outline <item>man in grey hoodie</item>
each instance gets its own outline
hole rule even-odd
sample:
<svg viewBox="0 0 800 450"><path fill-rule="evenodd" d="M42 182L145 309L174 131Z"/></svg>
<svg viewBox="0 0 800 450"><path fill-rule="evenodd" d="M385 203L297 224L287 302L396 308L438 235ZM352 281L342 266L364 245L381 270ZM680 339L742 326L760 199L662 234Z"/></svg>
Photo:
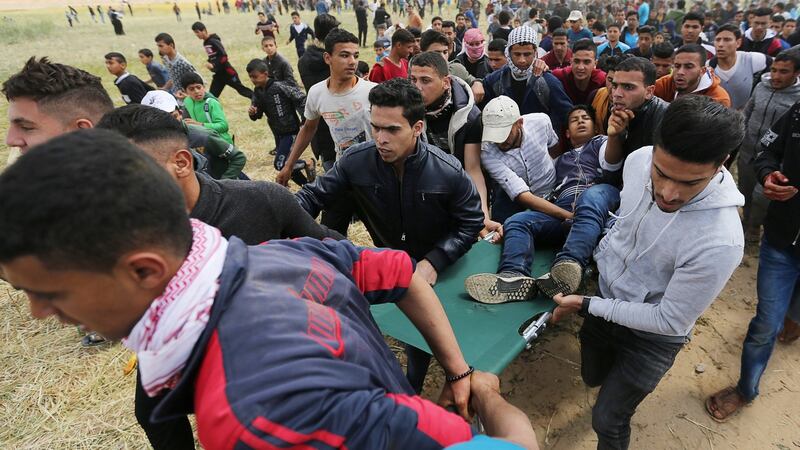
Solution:
<svg viewBox="0 0 800 450"><path fill-rule="evenodd" d="M630 420L638 405L655 387L673 363L676 355L687 341L695 322L721 291L743 256L744 240L737 209L744 201L724 163L730 153L741 144L744 132L741 115L704 96L684 96L671 103L655 135L655 146L642 148L630 154L625 162L620 206L615 223L593 253L599 270L599 294L590 297L556 295L555 321L575 311L586 317L580 330L582 377L587 386L602 386L593 410L592 426L598 436L598 449L627 449L630 441Z"/></svg>
<svg viewBox="0 0 800 450"><path fill-rule="evenodd" d="M737 163L739 184L739 188L745 199L742 219L745 231L745 236L748 241L758 242L759 233L769 202L763 195L763 191L757 180L753 163L755 155L759 150L759 140L770 128L800 97L800 50L786 50L777 55L768 75L764 75L755 88L744 110L746 129L745 139L741 147Z"/></svg>

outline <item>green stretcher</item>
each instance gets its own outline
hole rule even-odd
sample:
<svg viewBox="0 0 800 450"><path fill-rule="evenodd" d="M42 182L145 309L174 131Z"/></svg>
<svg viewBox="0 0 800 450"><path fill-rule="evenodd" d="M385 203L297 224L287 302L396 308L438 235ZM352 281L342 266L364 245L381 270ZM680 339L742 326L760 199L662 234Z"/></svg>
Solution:
<svg viewBox="0 0 800 450"><path fill-rule="evenodd" d="M555 304L551 299L541 296L533 301L515 302L493 305L482 304L471 300L464 288L464 280L470 275L483 272L496 272L500 258L501 246L479 240L470 251L440 275L434 288L450 321L466 361L477 369L498 374L544 330ZM393 304L383 304L370 307L373 315L383 333L427 352L432 353L423 338L402 312ZM556 253L549 249L536 250L531 274L536 277L548 272ZM525 322L531 322L524 328Z"/></svg>

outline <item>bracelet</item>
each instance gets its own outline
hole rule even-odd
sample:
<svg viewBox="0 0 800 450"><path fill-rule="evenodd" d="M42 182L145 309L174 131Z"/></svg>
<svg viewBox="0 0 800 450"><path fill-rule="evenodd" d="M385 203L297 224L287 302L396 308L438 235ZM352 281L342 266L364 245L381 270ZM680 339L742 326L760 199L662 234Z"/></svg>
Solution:
<svg viewBox="0 0 800 450"><path fill-rule="evenodd" d="M469 365L469 369L465 372L461 374L453 376L445 376L446 382L451 383L460 380L469 376L474 372L474 367Z"/></svg>

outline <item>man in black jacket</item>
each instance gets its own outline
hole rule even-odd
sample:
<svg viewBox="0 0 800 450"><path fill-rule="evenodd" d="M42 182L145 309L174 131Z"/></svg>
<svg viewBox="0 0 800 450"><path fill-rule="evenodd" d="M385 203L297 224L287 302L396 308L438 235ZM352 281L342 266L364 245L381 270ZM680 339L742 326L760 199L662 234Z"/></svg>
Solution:
<svg viewBox="0 0 800 450"><path fill-rule="evenodd" d="M202 221L219 229L225 238L235 235L249 245L256 245L274 239L303 237L344 239L341 235L317 223L299 206L289 191L274 183L261 181L217 180L194 170L192 154L188 149L187 137L181 123L173 119L170 114L155 107L133 104L108 112L98 123L96 127L114 130L126 137L159 162L173 177L183 193L191 217ZM147 396L137 378L135 409L137 420L144 430L154 449L186 450L195 448L190 422L184 417L160 423L151 423L150 416L165 394L152 398Z"/></svg>
<svg viewBox="0 0 800 450"><path fill-rule="evenodd" d="M723 421L757 398L759 382L765 370L795 292L800 284L800 198L797 194L800 189L800 102L796 102L770 129L761 139L761 150L754 162L757 178L764 188L764 196L771 200L764 223L764 236L761 243L757 281L758 304L755 316L750 323L743 345L740 377L737 386L726 388L712 395L706 402L707 411L718 421Z"/></svg>
<svg viewBox="0 0 800 450"><path fill-rule="evenodd" d="M395 78L373 88L369 94L373 141L351 147L339 158L330 171L303 187L296 195L305 210L315 216L342 195L348 194L360 209L362 218L376 246L404 250L418 261L416 270L433 286L439 273L453 263L471 248L483 226L484 219L479 196L472 181L456 158L419 139L423 132L425 111L422 95L407 79ZM408 380L417 392L421 391L427 369L427 358L420 350L409 348Z"/></svg>
<svg viewBox="0 0 800 450"><path fill-rule="evenodd" d="M191 28L197 38L202 40L204 48L208 57L208 61L206 67L214 73L210 87L209 92L216 97L219 98L225 86L230 86L237 91L240 95L249 99L252 97L252 91L242 84L237 72L230 62L227 54L219 36L215 34L209 34L205 25L201 22L195 22Z"/></svg>

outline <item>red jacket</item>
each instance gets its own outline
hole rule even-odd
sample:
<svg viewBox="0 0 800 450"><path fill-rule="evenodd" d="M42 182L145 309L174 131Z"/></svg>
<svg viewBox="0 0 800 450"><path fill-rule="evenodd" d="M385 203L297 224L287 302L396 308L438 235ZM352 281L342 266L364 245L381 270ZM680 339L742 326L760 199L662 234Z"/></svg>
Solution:
<svg viewBox="0 0 800 450"><path fill-rule="evenodd" d="M399 66L394 64L387 56L379 62L374 65L369 75L369 80L376 83L380 83L387 80L395 78L408 78L408 59L401 59Z"/></svg>
<svg viewBox="0 0 800 450"><path fill-rule="evenodd" d="M576 84L574 76L571 67L567 67L553 70L553 74L562 84L565 91L575 105L582 104L588 104L590 93L599 88L605 87L606 79L606 72L596 68L592 71L586 90L580 90Z"/></svg>

